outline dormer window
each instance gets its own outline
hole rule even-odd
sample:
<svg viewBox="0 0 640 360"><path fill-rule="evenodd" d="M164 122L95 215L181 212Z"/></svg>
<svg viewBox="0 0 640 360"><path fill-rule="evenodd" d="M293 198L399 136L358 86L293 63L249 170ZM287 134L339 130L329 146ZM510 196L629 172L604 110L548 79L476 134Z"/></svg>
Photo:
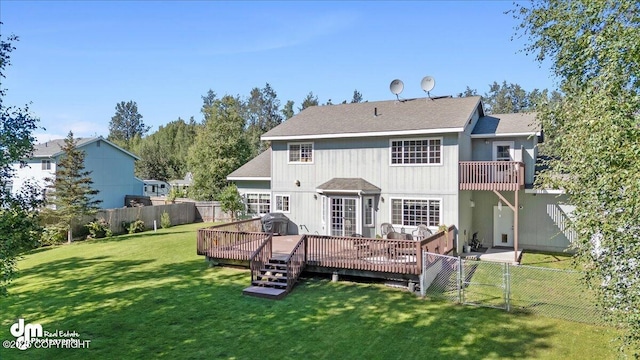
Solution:
<svg viewBox="0 0 640 360"><path fill-rule="evenodd" d="M289 163L313 163L313 143L288 143L288 155Z"/></svg>

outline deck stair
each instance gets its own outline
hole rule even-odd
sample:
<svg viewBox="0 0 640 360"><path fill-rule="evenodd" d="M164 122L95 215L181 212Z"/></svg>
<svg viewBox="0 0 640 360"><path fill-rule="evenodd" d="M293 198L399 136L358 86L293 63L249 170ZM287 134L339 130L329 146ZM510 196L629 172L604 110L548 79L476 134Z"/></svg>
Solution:
<svg viewBox="0 0 640 360"><path fill-rule="evenodd" d="M288 293L287 288L287 265L286 260L274 258L271 258L260 270L260 272L252 282L252 286L244 289L242 294L258 297L272 299L281 299Z"/></svg>

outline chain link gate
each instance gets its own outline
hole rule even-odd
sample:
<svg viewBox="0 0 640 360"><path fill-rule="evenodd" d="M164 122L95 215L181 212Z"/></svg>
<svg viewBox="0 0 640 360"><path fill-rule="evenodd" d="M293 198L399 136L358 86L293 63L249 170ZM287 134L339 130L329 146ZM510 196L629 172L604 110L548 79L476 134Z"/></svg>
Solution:
<svg viewBox="0 0 640 360"><path fill-rule="evenodd" d="M423 252L423 271L420 277L420 292L423 297L446 299L461 304L495 308L518 312L537 313L542 315L574 321L590 323L601 323L602 319L597 308L594 294L586 290L580 281L581 273L575 271L554 269L475 260L467 260L457 257Z"/></svg>

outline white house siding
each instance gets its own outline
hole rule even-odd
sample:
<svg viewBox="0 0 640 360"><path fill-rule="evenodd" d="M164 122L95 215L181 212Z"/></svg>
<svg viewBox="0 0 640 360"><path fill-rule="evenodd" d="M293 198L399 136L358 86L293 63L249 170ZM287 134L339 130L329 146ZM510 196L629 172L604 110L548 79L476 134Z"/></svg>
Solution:
<svg viewBox="0 0 640 360"><path fill-rule="evenodd" d="M316 191L318 186L333 178L361 178L380 188L382 193L376 197L378 210L376 214L376 233L380 233L380 223L391 222L391 198L436 198L442 200L442 222L448 225L457 223L458 217L458 159L457 134L426 136L443 138L442 165L422 166L390 165L390 137L366 138L354 138L323 140L314 140L313 163L288 164L287 141L273 141L272 146L272 194L289 193L291 197L291 212L288 217L297 225L300 232L326 234L328 230L321 220L322 197ZM403 139L424 138L420 137L392 137L391 139ZM408 233L413 229L405 229Z"/></svg>
<svg viewBox="0 0 640 360"><path fill-rule="evenodd" d="M12 194L16 194L20 192L24 185L28 182L35 184L44 190L46 185L44 179L47 178L52 178L55 176L56 166L54 159L47 159L51 161L51 170L42 170L42 166L41 159L31 159L26 161L28 165L23 167L16 163L12 164L12 168L14 171L14 176L12 180Z"/></svg>
<svg viewBox="0 0 640 360"><path fill-rule="evenodd" d="M547 251L562 251L568 248L573 235L567 229L567 216L571 211L571 207L564 205L565 196L542 194L533 195L520 190L519 205L523 208L519 209L519 249L525 249ZM475 205L472 211L473 217L471 234L477 231L479 240L486 246L490 246L493 242L493 206L497 205L499 199L493 192L485 191L473 191L472 195ZM502 192L503 196L513 204L514 192ZM504 204L502 209L510 209Z"/></svg>

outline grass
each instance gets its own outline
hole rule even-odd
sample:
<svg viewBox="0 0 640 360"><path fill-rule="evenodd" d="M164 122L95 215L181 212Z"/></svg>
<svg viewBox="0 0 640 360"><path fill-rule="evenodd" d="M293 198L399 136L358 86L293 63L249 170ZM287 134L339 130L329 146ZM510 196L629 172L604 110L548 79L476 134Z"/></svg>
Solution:
<svg viewBox="0 0 640 360"><path fill-rule="evenodd" d="M576 266L573 262L572 254L562 253L556 253L536 252L527 250L523 252L521 259L521 265L525 265L558 269L572 270L576 270Z"/></svg>
<svg viewBox="0 0 640 360"><path fill-rule="evenodd" d="M20 276L10 287L11 296L0 300L0 340L13 340L8 328L20 317L28 323L41 324L45 331L77 331L80 339L92 340L88 349L28 349L24 351L0 348L0 359L44 358L87 359L147 359L151 358L210 359L491 359L616 358L615 348L610 341L616 334L611 328L576 323L526 314L516 315L499 310L456 305L449 302L423 300L403 291L372 283L333 282L320 278L305 278L285 300L275 301L243 296L241 290L250 284L249 270L223 267L209 268L195 250L195 230L204 224L193 224L150 232L77 243L33 252L19 262Z"/></svg>

